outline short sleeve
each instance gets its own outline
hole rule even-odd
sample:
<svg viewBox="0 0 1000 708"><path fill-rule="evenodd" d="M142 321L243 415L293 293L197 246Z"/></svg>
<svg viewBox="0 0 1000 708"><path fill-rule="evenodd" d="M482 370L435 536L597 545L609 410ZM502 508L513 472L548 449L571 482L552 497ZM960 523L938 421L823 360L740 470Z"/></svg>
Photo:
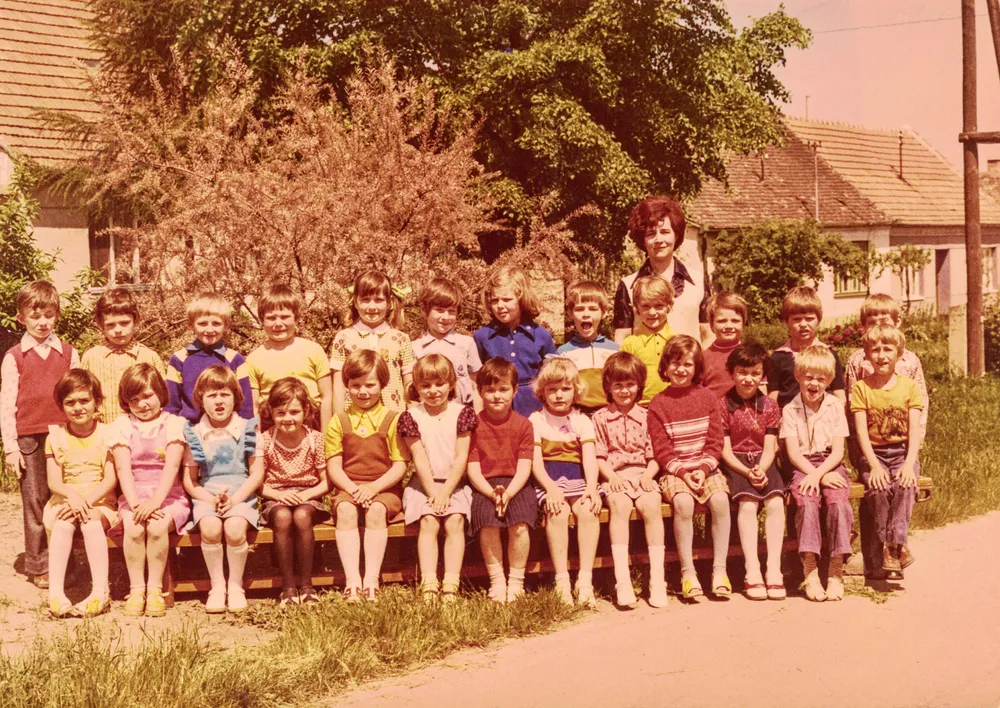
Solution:
<svg viewBox="0 0 1000 708"><path fill-rule="evenodd" d="M764 421L766 435L777 435L781 424L781 412L775 401L765 396L764 398L765 402Z"/></svg>
<svg viewBox="0 0 1000 708"><path fill-rule="evenodd" d="M309 359L315 381L318 382L323 378L331 375L331 367L325 353L320 345L314 342L310 342L311 347L315 350L309 354Z"/></svg>
<svg viewBox="0 0 1000 708"><path fill-rule="evenodd" d="M719 412L724 436L730 436L731 432L731 414L725 396L718 398Z"/></svg>
<svg viewBox="0 0 1000 708"><path fill-rule="evenodd" d="M517 460L525 459L532 460L534 455L536 435L531 424L526 419L520 427L517 443Z"/></svg>
<svg viewBox="0 0 1000 708"><path fill-rule="evenodd" d="M243 444L244 454L246 457L257 456L261 454L262 450L258 447L261 437L258 431L260 421L256 418L251 418L246 421L243 437Z"/></svg>
<svg viewBox="0 0 1000 708"><path fill-rule="evenodd" d="M609 452L609 437L607 423L605 417L599 413L592 418L593 426L595 431L596 453L596 457L599 459L607 460Z"/></svg>
<svg viewBox="0 0 1000 708"><path fill-rule="evenodd" d="M206 460L204 448L200 438L189 421L185 421L184 430L184 435L190 454L192 461L197 464L203 464Z"/></svg>
<svg viewBox="0 0 1000 708"><path fill-rule="evenodd" d="M482 368L482 362L474 340L470 336L467 340L467 352L466 356L467 362L467 369L470 374L474 374Z"/></svg>
<svg viewBox="0 0 1000 708"><path fill-rule="evenodd" d="M862 382L857 382L852 388L850 402L850 408L852 412L866 411L868 407L866 392L867 392L867 385Z"/></svg>
<svg viewBox="0 0 1000 708"><path fill-rule="evenodd" d="M796 423L792 406L788 405L781 411L781 421L779 433L779 437L783 439L787 438L795 434L796 428Z"/></svg>
<svg viewBox="0 0 1000 708"><path fill-rule="evenodd" d="M246 361L250 386L251 390L259 393L261 389L261 370L257 364L255 354L260 350L256 350L248 356Z"/></svg>
<svg viewBox="0 0 1000 708"><path fill-rule="evenodd" d="M329 365L332 371L340 371L349 353L347 339L346 330L341 330L336 335L332 344Z"/></svg>
<svg viewBox="0 0 1000 708"><path fill-rule="evenodd" d="M325 473L326 468L326 464L323 435L318 431L312 430L309 434L310 438L308 443L311 447L313 456L313 463L315 471L321 474Z"/></svg>
<svg viewBox="0 0 1000 708"><path fill-rule="evenodd" d="M343 432L341 420L339 415L332 415L325 431L324 438L325 458L328 460L343 453Z"/></svg>
<svg viewBox="0 0 1000 708"><path fill-rule="evenodd" d="M586 415L576 412L573 417L573 429L581 443L595 442L596 435L593 423Z"/></svg>
<svg viewBox="0 0 1000 708"><path fill-rule="evenodd" d="M907 407L909 409L916 409L923 410L924 406L922 395L916 382L911 379L907 379L908 388Z"/></svg>
<svg viewBox="0 0 1000 708"><path fill-rule="evenodd" d="M405 411L398 416L397 428L398 434L403 437L412 438L420 438L420 430L417 422L409 411Z"/></svg>
<svg viewBox="0 0 1000 708"><path fill-rule="evenodd" d="M55 457L55 452L53 444L53 440L55 436L51 434L51 428L50 433L46 438L44 450L44 455L47 457Z"/></svg>
<svg viewBox="0 0 1000 708"><path fill-rule="evenodd" d="M398 431L398 427L401 416L396 416L390 425L387 434L387 439L390 461L393 462L406 462L409 458L406 452L400 442L400 435Z"/></svg>
<svg viewBox="0 0 1000 708"><path fill-rule="evenodd" d="M184 426L186 422L184 418L173 414L169 414L165 423L166 440L166 444L179 443L185 444ZM120 416L116 421L116 423L124 418L128 416Z"/></svg>
<svg viewBox="0 0 1000 708"><path fill-rule="evenodd" d="M107 438L108 446L111 450L117 447L130 447L131 442L132 424L128 414L122 414L115 421L108 426L108 434ZM183 426L180 427L180 440L184 442ZM168 428L168 437L170 432Z"/></svg>
<svg viewBox="0 0 1000 708"><path fill-rule="evenodd" d="M534 445L541 445L542 441L542 432L541 427L543 423L543 419L540 412L536 411L531 414L528 420L531 425L533 433L533 441Z"/></svg>
<svg viewBox="0 0 1000 708"><path fill-rule="evenodd" d="M474 432L478 425L478 418L474 410L471 406L465 405L462 409L458 416L457 423L457 434Z"/></svg>

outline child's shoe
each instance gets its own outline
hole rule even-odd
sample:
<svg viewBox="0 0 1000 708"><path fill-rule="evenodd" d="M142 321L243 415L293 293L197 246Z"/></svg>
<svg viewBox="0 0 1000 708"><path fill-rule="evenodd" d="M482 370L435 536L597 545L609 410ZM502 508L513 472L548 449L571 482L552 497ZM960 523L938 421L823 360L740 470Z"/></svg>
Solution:
<svg viewBox="0 0 1000 708"><path fill-rule="evenodd" d="M577 602L581 605L592 609L597 607L597 601L592 584L585 585L577 585Z"/></svg>
<svg viewBox="0 0 1000 708"><path fill-rule="evenodd" d="M217 614L226 612L226 591L224 587L212 588L209 592L205 606L206 613L211 614Z"/></svg>
<svg viewBox="0 0 1000 708"><path fill-rule="evenodd" d="M298 602L301 604L314 604L319 602L319 597L315 589L311 586L306 586L298 589Z"/></svg>
<svg viewBox="0 0 1000 708"><path fill-rule="evenodd" d="M801 587L810 601L821 602L827 599L825 590L823 588L819 578L819 574L818 570L812 570L806 577Z"/></svg>
<svg viewBox="0 0 1000 708"><path fill-rule="evenodd" d="M371 585L369 586L365 586L362 591L362 597L364 600L373 602L377 601L379 592L379 587Z"/></svg>
<svg viewBox="0 0 1000 708"><path fill-rule="evenodd" d="M441 591L441 600L445 603L450 603L454 602L458 599L459 583L450 581L442 584Z"/></svg>
<svg viewBox="0 0 1000 708"><path fill-rule="evenodd" d="M897 579L902 577L902 568L899 547L888 543L883 546L883 569L886 573L888 578L893 579Z"/></svg>
<svg viewBox="0 0 1000 708"><path fill-rule="evenodd" d="M362 598L362 589L359 587L346 587L343 592L343 597L346 602L351 603L361 602Z"/></svg>
<svg viewBox="0 0 1000 708"><path fill-rule="evenodd" d="M146 604L146 597L144 592L140 591L134 591L126 596L124 605L123 614L128 617L140 617L144 615Z"/></svg>
<svg viewBox="0 0 1000 708"><path fill-rule="evenodd" d="M74 612L81 617L95 617L108 611L110 607L110 600L106 592L102 594L94 595L93 594L79 603L74 608Z"/></svg>
<svg viewBox="0 0 1000 708"><path fill-rule="evenodd" d="M291 605L298 605L301 601L299 591L295 588L287 588L282 590L278 602L279 607L287 607Z"/></svg>
<svg viewBox="0 0 1000 708"><path fill-rule="evenodd" d="M656 584L651 584L650 588L648 601L650 606L654 608L665 608L668 604L668 596L665 583L660 583Z"/></svg>
<svg viewBox="0 0 1000 708"><path fill-rule="evenodd" d="M787 593L781 573L773 575L768 572L765 586L767 598L769 600L781 601L786 599Z"/></svg>
<svg viewBox="0 0 1000 708"><path fill-rule="evenodd" d="M248 605L245 593L242 587L232 586L228 588L227 609L230 613L239 614L247 609Z"/></svg>
<svg viewBox="0 0 1000 708"><path fill-rule="evenodd" d="M630 609L634 609L637 603L637 599L631 582L626 583L616 583L616 605L621 608Z"/></svg>
<svg viewBox="0 0 1000 708"><path fill-rule="evenodd" d="M749 600L756 601L766 601L768 598L768 590L766 585L762 583L751 583L747 581L744 587L744 594Z"/></svg>
<svg viewBox="0 0 1000 708"><path fill-rule="evenodd" d="M572 587L568 580L566 581L562 581L555 584L555 590L557 597L565 603L570 605L574 604L572 589Z"/></svg>
<svg viewBox="0 0 1000 708"><path fill-rule="evenodd" d="M67 597L62 596L49 597L49 609L52 616L58 618L63 618L68 616L74 612L74 606Z"/></svg>
<svg viewBox="0 0 1000 708"><path fill-rule="evenodd" d="M712 586L712 591L716 598L728 600L731 596L732 592L732 586L727 574L723 569L718 571L713 571Z"/></svg>
<svg viewBox="0 0 1000 708"><path fill-rule="evenodd" d="M839 601L843 599L844 595L844 586L842 578L836 576L828 578L828 581L826 591L826 597L827 601Z"/></svg>
<svg viewBox="0 0 1000 708"><path fill-rule="evenodd" d="M440 591L440 585L438 579L425 578L421 584L421 591L424 601L434 601L439 597Z"/></svg>
<svg viewBox="0 0 1000 708"><path fill-rule="evenodd" d="M31 576L30 580L36 588L45 590L49 588L49 572L44 573Z"/></svg>
<svg viewBox="0 0 1000 708"><path fill-rule="evenodd" d="M904 570L915 562L915 557L907 545L902 545L900 548L899 557L901 570Z"/></svg>
<svg viewBox="0 0 1000 708"><path fill-rule="evenodd" d="M507 603L513 603L526 594L523 585L523 584L518 585L510 584L507 589L506 599Z"/></svg>
<svg viewBox="0 0 1000 708"><path fill-rule="evenodd" d="M695 574L691 576L682 578L682 595L684 599L700 602L704 595L704 592L699 580Z"/></svg>
<svg viewBox="0 0 1000 708"><path fill-rule="evenodd" d="M166 613L166 602L161 591L153 590L148 593L145 605L145 616L150 617L163 617Z"/></svg>

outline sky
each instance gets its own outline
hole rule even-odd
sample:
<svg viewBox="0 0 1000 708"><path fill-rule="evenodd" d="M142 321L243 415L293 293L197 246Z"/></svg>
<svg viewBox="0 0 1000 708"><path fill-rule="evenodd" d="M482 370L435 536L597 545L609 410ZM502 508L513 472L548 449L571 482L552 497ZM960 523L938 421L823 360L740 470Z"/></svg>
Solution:
<svg viewBox="0 0 1000 708"><path fill-rule="evenodd" d="M960 0L785 0L784 9L813 32L813 41L806 50L790 50L786 66L775 71L792 95L791 103L783 107L787 116L806 117L808 109L809 118L896 129L906 125L921 135L961 171L963 149L956 139L962 128L962 45ZM983 131L1000 131L1000 78L990 32L985 0L977 0L978 128ZM744 27L751 17L759 17L779 8L779 0L728 0L727 5L735 25ZM985 170L988 158L1000 159L1000 146L980 146L981 167Z"/></svg>

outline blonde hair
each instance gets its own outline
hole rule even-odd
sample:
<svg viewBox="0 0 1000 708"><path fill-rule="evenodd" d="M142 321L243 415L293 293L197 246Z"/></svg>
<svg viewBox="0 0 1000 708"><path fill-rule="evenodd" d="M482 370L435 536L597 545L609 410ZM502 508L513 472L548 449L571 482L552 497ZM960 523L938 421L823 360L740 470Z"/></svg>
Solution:
<svg viewBox="0 0 1000 708"><path fill-rule="evenodd" d="M748 304L744 298L735 292L729 291L722 291L711 297L707 306L707 318L710 325L714 324L714 319L720 310L727 309L737 313L742 319L744 325L747 324L749 312Z"/></svg>
<svg viewBox="0 0 1000 708"><path fill-rule="evenodd" d="M901 316L901 311L899 303L889 295L884 293L871 293L864 301L860 309L859 318L860 323L863 327L867 319L871 317L876 317L884 315L890 316L894 323L898 324Z"/></svg>
<svg viewBox="0 0 1000 708"><path fill-rule="evenodd" d="M204 292L196 296L186 307L186 312L189 326L193 326L198 317L212 315L220 317L223 321L226 328L231 324L232 308L229 302L216 293Z"/></svg>
<svg viewBox="0 0 1000 708"><path fill-rule="evenodd" d="M604 314L609 310L609 302L606 291L597 283L590 281L582 281L573 284L568 288L566 296L566 305L567 313L571 314L576 306L583 303L596 303Z"/></svg>
<svg viewBox="0 0 1000 708"><path fill-rule="evenodd" d="M902 331L893 326L883 325L876 325L868 330L862 337L862 345L867 357L873 346L879 344L889 344L895 347L897 351L897 357L902 355L905 347L905 336Z"/></svg>
<svg viewBox="0 0 1000 708"><path fill-rule="evenodd" d="M576 366L570 359L556 356L546 359L531 385L532 390L538 400L544 402L545 388L552 384L566 381L571 383L574 389L574 404L583 393L583 385Z"/></svg>
<svg viewBox="0 0 1000 708"><path fill-rule="evenodd" d="M450 386L448 400L456 398L457 392L457 376L453 365L449 359L443 355L436 353L431 353L420 358L413 367L412 382L409 387L408 394L409 398L414 401L420 401L419 394L419 387L422 381L435 382L445 382Z"/></svg>
<svg viewBox="0 0 1000 708"><path fill-rule="evenodd" d="M203 398L207 392L226 389L232 392L234 399L233 415L237 415L243 403L243 394L235 374L232 370L225 366L217 365L206 368L199 376L196 381L192 396L195 407L200 412L204 413Z"/></svg>
<svg viewBox="0 0 1000 708"><path fill-rule="evenodd" d="M500 268L492 273L486 282L483 294L483 303L486 312L490 317L494 316L489 302L495 290L509 286L517 298L522 319L536 319L541 311L541 304L537 296L532 290L529 277L523 270L515 267L506 266Z"/></svg>
<svg viewBox="0 0 1000 708"><path fill-rule="evenodd" d="M637 279L633 285L633 301L637 307L641 301L665 303L667 307L672 308L674 303L674 292L670 283L664 279L658 276L645 276Z"/></svg>
<svg viewBox="0 0 1000 708"><path fill-rule="evenodd" d="M836 359L829 347L822 345L812 345L804 349L795 356L794 371L794 376L796 380L807 373L812 372L824 375L827 380L827 385L833 381L836 369Z"/></svg>
<svg viewBox="0 0 1000 708"><path fill-rule="evenodd" d="M820 321L823 317L822 303L813 287L803 286L797 286L788 291L782 302L780 313L780 319L784 322L793 315L810 314L815 314Z"/></svg>
<svg viewBox="0 0 1000 708"><path fill-rule="evenodd" d="M358 322L360 318L356 303L364 296L381 295L385 298L387 304L386 321L392 329L400 329L404 324L404 314L401 300L393 294L391 281L385 273L379 271L371 270L358 275L354 281L350 312L351 324Z"/></svg>

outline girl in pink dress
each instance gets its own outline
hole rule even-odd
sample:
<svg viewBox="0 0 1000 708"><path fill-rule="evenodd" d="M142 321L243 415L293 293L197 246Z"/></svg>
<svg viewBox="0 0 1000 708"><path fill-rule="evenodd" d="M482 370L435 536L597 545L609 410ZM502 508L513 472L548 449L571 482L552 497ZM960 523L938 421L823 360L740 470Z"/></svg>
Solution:
<svg viewBox="0 0 1000 708"><path fill-rule="evenodd" d="M185 447L183 428L184 420L163 410L169 399L165 382L155 368L143 362L127 369L119 383L119 402L126 415L118 417L112 425L111 447L122 493L117 503L124 532L124 552L130 583L124 610L126 616L164 616L167 607L161 590L169 551L169 533L184 528L190 514L190 503L180 482L179 471Z"/></svg>

